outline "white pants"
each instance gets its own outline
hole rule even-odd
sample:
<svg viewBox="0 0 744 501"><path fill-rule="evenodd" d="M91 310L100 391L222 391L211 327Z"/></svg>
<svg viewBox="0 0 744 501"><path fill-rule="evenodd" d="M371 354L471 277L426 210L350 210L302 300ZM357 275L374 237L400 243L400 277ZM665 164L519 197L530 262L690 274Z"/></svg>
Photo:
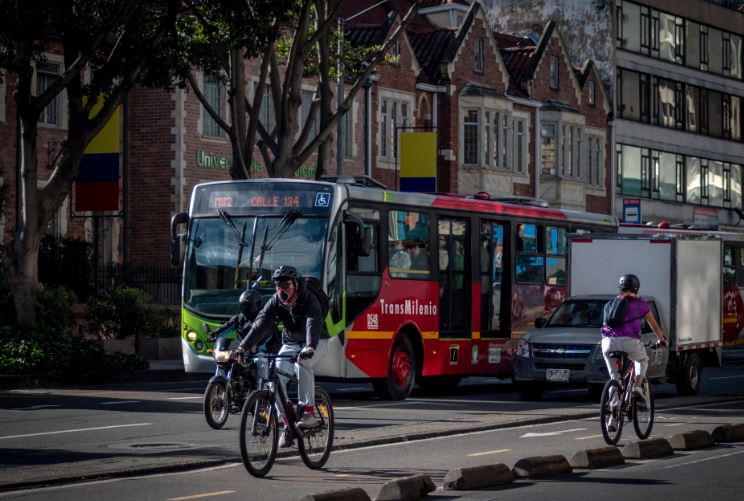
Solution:
<svg viewBox="0 0 744 501"><path fill-rule="evenodd" d="M315 404L315 381L313 368L317 363L326 353L328 348L326 339L321 339L316 347L312 358L298 360L296 363L292 364L287 359L281 359L277 361L277 367L284 372L291 372L294 364L294 372L298 380L298 405L311 406ZM303 349L304 345L297 343L284 344L279 351L278 355L285 355L287 354L296 355ZM280 381L286 390L287 377L280 376Z"/></svg>
<svg viewBox="0 0 744 501"><path fill-rule="evenodd" d="M615 359L609 358L607 353L615 351L622 351L627 353L630 360L635 361L635 370L637 375L645 376L648 366L648 356L642 343L639 339L627 337L604 337L602 340L602 350L609 373L612 379L618 379L618 371Z"/></svg>

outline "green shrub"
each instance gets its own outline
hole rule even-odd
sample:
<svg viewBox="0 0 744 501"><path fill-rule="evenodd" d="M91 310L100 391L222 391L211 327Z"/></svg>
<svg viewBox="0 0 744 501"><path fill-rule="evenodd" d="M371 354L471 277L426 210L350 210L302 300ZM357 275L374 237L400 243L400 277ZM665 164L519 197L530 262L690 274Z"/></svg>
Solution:
<svg viewBox="0 0 744 501"><path fill-rule="evenodd" d="M93 289L91 283L91 264L92 244L79 239L63 238L47 235L42 238L39 250L39 281L45 284L63 286L75 292L78 297L84 300L93 295Z"/></svg>
<svg viewBox="0 0 744 501"><path fill-rule="evenodd" d="M47 328L53 331L66 331L71 329L75 324L76 320L74 312L74 306L77 302L77 298L74 292L68 290L61 286L52 285L43 287L40 291L37 300L37 325L41 328Z"/></svg>
<svg viewBox="0 0 744 501"><path fill-rule="evenodd" d="M146 328L145 332L148 336L161 338L176 337L180 335L179 326L179 313L165 306L151 308L149 316L147 320Z"/></svg>
<svg viewBox="0 0 744 501"><path fill-rule="evenodd" d="M43 374L52 381L67 383L93 383L108 379L123 372L148 368L148 362L137 355L118 353L106 355L99 340L88 340L68 332L56 332L47 328L23 329L6 326L0 330L0 374L9 375L32 374Z"/></svg>
<svg viewBox="0 0 744 501"><path fill-rule="evenodd" d="M86 317L90 330L98 333L100 338L111 338L122 339L134 335L138 332L144 333L148 324L148 320L152 314L153 307L142 291L135 288L124 287L113 290L109 297L92 297L88 300Z"/></svg>

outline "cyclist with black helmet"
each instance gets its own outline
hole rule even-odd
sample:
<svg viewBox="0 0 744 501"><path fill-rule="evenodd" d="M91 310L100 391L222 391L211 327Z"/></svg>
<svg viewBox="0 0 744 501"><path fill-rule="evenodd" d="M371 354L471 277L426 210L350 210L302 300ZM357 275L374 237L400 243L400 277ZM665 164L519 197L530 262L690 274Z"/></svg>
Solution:
<svg viewBox="0 0 744 501"><path fill-rule="evenodd" d="M219 337L219 335L234 326L239 341L244 338L249 331L253 321L261 308L261 296L259 292L254 290L246 290L241 293L239 300L240 308L240 312L232 317L228 320L211 334L209 339L213 341Z"/></svg>
<svg viewBox="0 0 744 501"><path fill-rule="evenodd" d="M612 327L605 323L601 329L602 337L602 350L607 367L612 378L616 379L618 375L618 370L614 359L608 358L608 353L615 351L622 351L627 353L629 358L635 362L635 371L636 375L635 390L648 405L647 391L644 384L645 376L648 366L648 356L640 338L642 318L646 320L661 344L666 343L666 338L647 303L637 295L640 285L640 280L636 275L628 274L619 277L619 292L618 297L627 299L627 308L623 324L617 327Z"/></svg>
<svg viewBox="0 0 744 501"><path fill-rule="evenodd" d="M282 345L278 354L298 355L298 359L293 367L298 379L298 404L304 411L297 425L301 428L310 428L320 424L315 407L315 388L314 367L327 350L328 333L318 297L304 286L302 278L295 268L290 266L281 266L274 271L272 276L275 286L275 293L259 313L250 331L240 344L241 349L253 351L257 345L270 333L276 319L283 324ZM289 361L280 359L277 363L277 368L288 373L292 368ZM285 432L280 437L280 447L288 446ZM286 426L285 416L281 415L283 425ZM279 409L280 415L284 409Z"/></svg>

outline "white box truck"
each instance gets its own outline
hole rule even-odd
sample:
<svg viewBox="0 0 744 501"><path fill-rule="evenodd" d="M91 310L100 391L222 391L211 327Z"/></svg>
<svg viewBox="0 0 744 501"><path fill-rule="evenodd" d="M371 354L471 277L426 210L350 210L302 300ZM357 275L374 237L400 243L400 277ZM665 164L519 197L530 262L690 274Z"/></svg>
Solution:
<svg viewBox="0 0 744 501"><path fill-rule="evenodd" d="M594 235L571 235L569 242L569 275L568 288L570 296L615 293L618 287L618 280L621 275L631 273L640 277L640 296L651 296L655 299L661 323L669 341L669 351L665 379L676 384L680 394L694 394L698 391L703 364L720 366L722 343L722 241L714 237L668 236L656 237L621 235Z"/></svg>

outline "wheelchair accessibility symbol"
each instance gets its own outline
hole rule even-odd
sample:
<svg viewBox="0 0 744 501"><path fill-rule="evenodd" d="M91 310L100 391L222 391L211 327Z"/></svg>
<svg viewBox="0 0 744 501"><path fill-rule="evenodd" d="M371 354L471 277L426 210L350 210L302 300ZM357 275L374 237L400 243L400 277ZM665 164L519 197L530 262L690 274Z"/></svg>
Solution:
<svg viewBox="0 0 744 501"><path fill-rule="evenodd" d="M314 206L319 207L328 207L330 203L330 193L316 193L315 202Z"/></svg>

